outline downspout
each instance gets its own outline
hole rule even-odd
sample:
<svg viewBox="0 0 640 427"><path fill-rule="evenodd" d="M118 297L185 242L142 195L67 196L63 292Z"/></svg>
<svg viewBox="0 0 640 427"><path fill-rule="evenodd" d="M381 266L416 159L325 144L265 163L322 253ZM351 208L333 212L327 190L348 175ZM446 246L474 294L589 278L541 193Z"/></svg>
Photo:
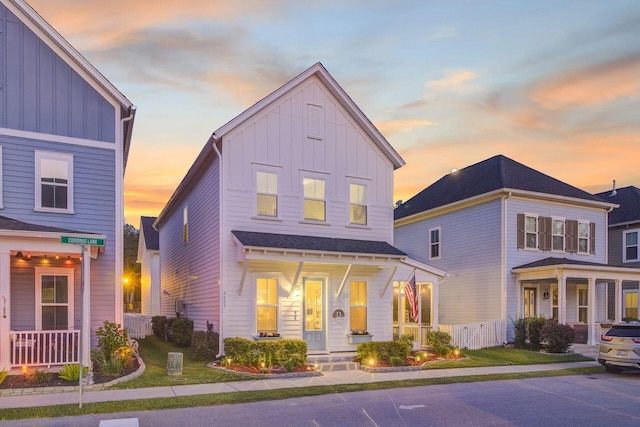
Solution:
<svg viewBox="0 0 640 427"><path fill-rule="evenodd" d="M221 154L216 144L220 140L213 133L210 139L213 150L218 160L219 175L218 204L218 211L219 216L218 221L218 229L219 263L219 319L219 352L216 356L217 359L224 354L223 317L225 302L223 283L223 268L224 264L223 259L222 230L222 196L223 192L222 187L222 159Z"/></svg>

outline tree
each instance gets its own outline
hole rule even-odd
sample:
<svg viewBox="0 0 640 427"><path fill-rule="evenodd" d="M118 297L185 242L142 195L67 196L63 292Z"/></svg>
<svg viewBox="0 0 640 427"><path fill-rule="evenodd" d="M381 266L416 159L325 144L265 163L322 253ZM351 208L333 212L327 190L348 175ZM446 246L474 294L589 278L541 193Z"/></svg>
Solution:
<svg viewBox="0 0 640 427"><path fill-rule="evenodd" d="M140 307L141 296L140 277L141 265L136 263L139 237L139 231L132 224L125 224L124 229L124 252L123 257L124 291L123 295L125 312L130 311L138 311Z"/></svg>

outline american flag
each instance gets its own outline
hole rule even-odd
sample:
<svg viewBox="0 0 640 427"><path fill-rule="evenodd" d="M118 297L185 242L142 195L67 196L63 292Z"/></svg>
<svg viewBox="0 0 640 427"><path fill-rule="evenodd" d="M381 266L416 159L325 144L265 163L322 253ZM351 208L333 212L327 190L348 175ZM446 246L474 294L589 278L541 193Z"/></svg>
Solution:
<svg viewBox="0 0 640 427"><path fill-rule="evenodd" d="M418 320L419 311L418 304L418 297L417 288L415 280L415 272L409 281L405 283L404 289L405 295L409 303L411 310L411 317L416 323Z"/></svg>

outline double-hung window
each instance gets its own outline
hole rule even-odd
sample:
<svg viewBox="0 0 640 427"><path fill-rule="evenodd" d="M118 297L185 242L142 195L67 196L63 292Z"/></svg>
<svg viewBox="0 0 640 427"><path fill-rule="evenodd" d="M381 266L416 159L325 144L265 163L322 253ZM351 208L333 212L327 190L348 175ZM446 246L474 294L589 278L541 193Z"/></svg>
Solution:
<svg viewBox="0 0 640 427"><path fill-rule="evenodd" d="M552 251L565 251L565 219L553 218L552 221Z"/></svg>
<svg viewBox="0 0 640 427"><path fill-rule="evenodd" d="M35 151L35 210L51 212L60 212L73 213L73 156L69 154Z"/></svg>
<svg viewBox="0 0 640 427"><path fill-rule="evenodd" d="M367 331L367 282L363 281L351 281L350 284L349 296L350 302L350 330Z"/></svg>
<svg viewBox="0 0 640 427"><path fill-rule="evenodd" d="M624 231L623 234L623 262L635 262L640 261L639 252L639 238L640 230L631 230L629 231Z"/></svg>
<svg viewBox="0 0 640 427"><path fill-rule="evenodd" d="M590 223L585 221L578 221L578 253L589 253Z"/></svg>
<svg viewBox="0 0 640 427"><path fill-rule="evenodd" d="M350 224L365 225L367 224L367 210L366 189L366 185L350 183L350 218L349 220Z"/></svg>
<svg viewBox="0 0 640 427"><path fill-rule="evenodd" d="M256 301L257 311L257 332L277 332L278 318L278 290L279 284L278 278L257 278L257 285Z"/></svg>
<svg viewBox="0 0 640 427"><path fill-rule="evenodd" d="M441 255L441 250L440 246L441 242L440 240L441 232L441 228L439 227L429 229L429 260L439 259Z"/></svg>
<svg viewBox="0 0 640 427"><path fill-rule="evenodd" d="M525 215L525 247L529 249L538 249L538 220L537 216L529 215Z"/></svg>
<svg viewBox="0 0 640 427"><path fill-rule="evenodd" d="M73 269L63 268L40 268L36 267L36 330L67 330L73 328L73 291L74 287L73 278Z"/></svg>
<svg viewBox="0 0 640 427"><path fill-rule="evenodd" d="M256 210L257 216L266 217L278 217L278 177L276 173L258 171L256 184L257 192Z"/></svg>
<svg viewBox="0 0 640 427"><path fill-rule="evenodd" d="M305 220L326 221L326 216L325 185L325 180L305 177L303 180L304 204L303 211L303 217Z"/></svg>

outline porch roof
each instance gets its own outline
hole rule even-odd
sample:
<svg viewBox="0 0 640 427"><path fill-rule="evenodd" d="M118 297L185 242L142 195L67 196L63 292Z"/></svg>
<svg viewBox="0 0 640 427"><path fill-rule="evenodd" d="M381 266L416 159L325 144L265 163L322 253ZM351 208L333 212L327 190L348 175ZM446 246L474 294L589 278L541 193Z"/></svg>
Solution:
<svg viewBox="0 0 640 427"><path fill-rule="evenodd" d="M522 279L539 279L545 276L551 278L559 276L584 278L593 277L599 279L622 280L631 280L636 281L640 280L640 268L627 267L565 258L550 257L512 268L512 273L518 276Z"/></svg>
<svg viewBox="0 0 640 427"><path fill-rule="evenodd" d="M0 216L0 233L4 231L17 231L36 232L59 233L66 233L88 235L99 235L96 233L91 233L68 229L61 228L29 223L2 216Z"/></svg>
<svg viewBox="0 0 640 427"><path fill-rule="evenodd" d="M398 258L407 256L404 252L385 242L361 240L294 235L232 230L232 233L242 246L246 248L274 249L298 251L326 252L370 255Z"/></svg>

